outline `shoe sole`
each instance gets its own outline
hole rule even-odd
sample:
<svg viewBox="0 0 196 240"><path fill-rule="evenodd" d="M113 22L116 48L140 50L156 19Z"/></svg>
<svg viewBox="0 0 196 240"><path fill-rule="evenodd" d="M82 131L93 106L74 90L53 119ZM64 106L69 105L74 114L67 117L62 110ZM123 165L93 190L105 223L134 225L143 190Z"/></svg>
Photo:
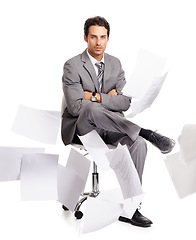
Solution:
<svg viewBox="0 0 196 240"><path fill-rule="evenodd" d="M132 220L124 217L119 217L118 221L119 220L121 222L127 223L133 225L134 226L148 228L146 227L151 227L151 226L150 222L149 224L141 224L133 222Z"/></svg>
<svg viewBox="0 0 196 240"><path fill-rule="evenodd" d="M173 149L176 143L172 138L172 145L170 149L165 151L161 151L162 154L166 154L171 152Z"/></svg>
<svg viewBox="0 0 196 240"><path fill-rule="evenodd" d="M149 227L151 227L151 224L141 224L141 225L133 222L131 221L130 220L130 224L134 226L146 228Z"/></svg>

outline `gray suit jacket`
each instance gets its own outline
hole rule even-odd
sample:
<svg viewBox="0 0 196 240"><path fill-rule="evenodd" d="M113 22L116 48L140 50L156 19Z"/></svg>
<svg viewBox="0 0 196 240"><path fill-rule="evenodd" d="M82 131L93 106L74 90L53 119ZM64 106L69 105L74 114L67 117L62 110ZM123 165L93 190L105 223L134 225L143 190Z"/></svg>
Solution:
<svg viewBox="0 0 196 240"><path fill-rule="evenodd" d="M62 79L63 85L63 89L66 102L66 107L63 112L61 129L62 139L65 145L66 145L72 142L75 132L76 126L76 122L79 115L82 107L85 103L84 96L84 91L97 92L98 88L97 77L93 66L85 50L83 53L76 56L67 61L64 65L64 73ZM122 90L126 82L123 70L120 61L116 58L108 54L104 53L104 62L105 66L101 97L101 104L107 109L111 111L118 112L126 111L130 106L131 99L127 97L122 94ZM116 96L107 94L111 89L116 89L118 95Z"/></svg>

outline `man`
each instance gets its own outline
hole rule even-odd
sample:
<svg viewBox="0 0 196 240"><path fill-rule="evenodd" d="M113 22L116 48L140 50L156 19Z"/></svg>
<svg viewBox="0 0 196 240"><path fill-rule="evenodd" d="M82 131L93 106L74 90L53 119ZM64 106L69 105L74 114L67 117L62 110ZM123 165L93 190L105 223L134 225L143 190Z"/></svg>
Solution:
<svg viewBox="0 0 196 240"><path fill-rule="evenodd" d="M87 44L87 48L83 53L76 56L66 62L64 66L63 85L63 89L67 106L64 111L62 118L62 139L65 145L79 140L76 135L83 135L95 129L106 143L116 145L119 143L126 144L128 148L138 173L141 183L142 181L142 176L147 150L145 138L157 147L163 153L167 153L171 151L175 145L174 141L157 133L150 130L146 130L131 122L124 117L123 112L129 109L131 102L131 98L123 95L122 90L126 82L120 61L116 58L108 54L104 53L109 39L110 27L107 21L101 17L94 17L86 20L84 27L84 39ZM152 221L145 217L137 210L131 219L119 217L120 221L127 222L140 227L151 227Z"/></svg>

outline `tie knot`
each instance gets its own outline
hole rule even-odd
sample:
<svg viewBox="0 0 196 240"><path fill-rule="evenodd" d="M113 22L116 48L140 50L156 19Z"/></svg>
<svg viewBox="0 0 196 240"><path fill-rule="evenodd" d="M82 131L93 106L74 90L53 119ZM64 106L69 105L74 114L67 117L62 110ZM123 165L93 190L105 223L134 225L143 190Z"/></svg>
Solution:
<svg viewBox="0 0 196 240"><path fill-rule="evenodd" d="M97 65L95 66L99 68L97 69L101 69L99 70L103 69L103 62L98 62L94 64Z"/></svg>

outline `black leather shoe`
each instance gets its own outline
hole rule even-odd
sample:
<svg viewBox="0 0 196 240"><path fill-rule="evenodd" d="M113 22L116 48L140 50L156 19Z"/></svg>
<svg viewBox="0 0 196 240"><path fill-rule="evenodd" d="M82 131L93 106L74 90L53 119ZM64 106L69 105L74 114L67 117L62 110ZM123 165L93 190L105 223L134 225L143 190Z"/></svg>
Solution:
<svg viewBox="0 0 196 240"><path fill-rule="evenodd" d="M145 217L137 210L136 211L131 219L124 217L120 216L118 220L124 222L129 223L135 226L142 227L150 227L151 225L152 224L153 224L151 220Z"/></svg>
<svg viewBox="0 0 196 240"><path fill-rule="evenodd" d="M152 132L148 140L149 141L161 151L161 153L165 154L171 152L175 145L175 141L174 140L167 137L163 136L160 134L156 132Z"/></svg>

